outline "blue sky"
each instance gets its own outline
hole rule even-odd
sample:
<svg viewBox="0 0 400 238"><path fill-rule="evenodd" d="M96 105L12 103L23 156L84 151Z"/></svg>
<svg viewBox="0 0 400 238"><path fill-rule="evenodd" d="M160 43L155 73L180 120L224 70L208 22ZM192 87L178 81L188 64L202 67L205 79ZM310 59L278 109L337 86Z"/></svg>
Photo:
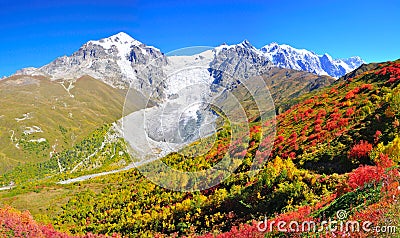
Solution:
<svg viewBox="0 0 400 238"><path fill-rule="evenodd" d="M83 0L56 1L52 0L32 0L28 1L18 0L8 1L0 0L0 53L0 76L13 74L17 69L30 66L38 67L47 63L59 56L72 54L84 43L92 39L100 39L123 31L146 44L155 46L166 53L179 48L191 46L216 46L223 43L236 44L247 38L257 49L271 42L288 44L298 48L305 48L320 54L327 52L335 58L340 58L358 55L368 62L386 61L400 58L400 24L399 20L400 4L397 0L367 1L337 0L295 1L282 0L246 1L193 1L127 1L115 0L111 1L97 0L93 1Z"/></svg>

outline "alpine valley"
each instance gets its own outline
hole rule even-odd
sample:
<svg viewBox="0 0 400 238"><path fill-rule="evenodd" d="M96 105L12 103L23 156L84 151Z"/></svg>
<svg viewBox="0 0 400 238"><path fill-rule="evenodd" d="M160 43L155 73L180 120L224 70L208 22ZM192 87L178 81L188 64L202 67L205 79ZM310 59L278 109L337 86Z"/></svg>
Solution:
<svg viewBox="0 0 400 238"><path fill-rule="evenodd" d="M366 64L359 56L335 60L329 55L272 43L257 50L247 39L238 44L204 48L193 55L182 49L166 54L152 46L148 46L122 32L107 38L88 41L70 56L63 56L39 68L25 68L0 81L0 142L0 235L6 237L284 237L330 237L335 236L386 237L375 230L316 229L324 226L322 221L338 219L338 211L345 213L345 221L368 221L375 226L399 227L399 221L400 99L400 61ZM222 182L204 190L176 191L156 185L142 173L143 168L150 168L160 161L178 171L196 172L212 168L227 156L236 166L234 172ZM303 231L298 227L282 230L277 226L270 229L259 225L265 222L292 222L314 224L314 230ZM158 179L165 183L176 183L184 189L194 183L190 178L167 178L160 172ZM247 136L232 136L245 124L249 132ZM251 170L254 161L265 161L257 171ZM245 111L245 120L237 113L238 109Z"/></svg>

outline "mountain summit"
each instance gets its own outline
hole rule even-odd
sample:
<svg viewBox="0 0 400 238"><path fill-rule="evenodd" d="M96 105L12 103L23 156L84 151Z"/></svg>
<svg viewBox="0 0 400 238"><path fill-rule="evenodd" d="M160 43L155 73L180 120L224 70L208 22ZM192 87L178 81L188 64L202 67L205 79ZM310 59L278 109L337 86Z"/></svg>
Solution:
<svg viewBox="0 0 400 238"><path fill-rule="evenodd" d="M274 65L283 68L285 68L306 71L320 75L328 75L333 77L338 78L353 70L365 62L358 56L345 59L334 59L326 53L323 55L318 55L313 52L303 49L297 49L285 44L281 45L274 42L261 48L261 51L272 61Z"/></svg>
<svg viewBox="0 0 400 238"><path fill-rule="evenodd" d="M110 48L112 44L113 46L114 44L121 45L135 45L137 46L142 44L144 44L139 41L131 37L131 36L124 32L120 32L116 34L106 38L99 40L93 40L88 42L88 43L99 44L105 47L106 48Z"/></svg>
<svg viewBox="0 0 400 238"><path fill-rule="evenodd" d="M40 75L47 76L54 80L60 79L67 80L74 80L85 75L88 75L104 82L114 87L121 88L125 88L129 83L138 82L137 77L137 73L141 68L146 66L150 62L155 59L163 59L164 57L160 50L151 46L147 46L123 32L119 33L99 40L91 40L86 43L70 56L63 56L56 59L50 63L39 68L28 68L20 70L15 74Z"/></svg>

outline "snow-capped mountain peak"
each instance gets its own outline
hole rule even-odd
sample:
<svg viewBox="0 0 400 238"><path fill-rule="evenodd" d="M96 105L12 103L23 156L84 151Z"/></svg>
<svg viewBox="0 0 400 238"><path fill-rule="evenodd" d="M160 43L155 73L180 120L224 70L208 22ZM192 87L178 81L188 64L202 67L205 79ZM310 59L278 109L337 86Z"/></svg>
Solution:
<svg viewBox="0 0 400 238"><path fill-rule="evenodd" d="M245 40L240 43L243 47L252 48L254 47L252 45L247 39Z"/></svg>
<svg viewBox="0 0 400 238"><path fill-rule="evenodd" d="M215 47L213 51L216 53L214 54L217 54L222 51L230 49L235 47L237 45L229 45L225 43L224 43L220 45L216 47Z"/></svg>
<svg viewBox="0 0 400 238"><path fill-rule="evenodd" d="M131 45L137 46L142 45L144 44L133 38L127 34L123 32L121 32L116 34L109 37L98 40L92 40L87 43L87 44L91 44L90 43L102 46L105 49L109 49L114 45L118 47L116 48L125 48L129 49Z"/></svg>
<svg viewBox="0 0 400 238"><path fill-rule="evenodd" d="M48 76L54 80L60 79L65 80L74 80L85 75L88 75L98 79L114 87L122 88L126 88L131 82L135 82L139 85L145 85L141 82L138 82L137 73L150 62L157 58L161 61L165 58L159 49L146 45L123 32L98 40L91 40L84 44L75 52L69 56L63 56L56 59L48 64L36 69L29 68L18 71L17 74L44 75Z"/></svg>
<svg viewBox="0 0 400 238"><path fill-rule="evenodd" d="M364 61L359 57L353 57L345 59L333 59L330 55L326 53L322 55L318 55L311 51L304 49L297 49L285 44L280 45L274 42L265 46L260 49L273 63L277 67L306 71L320 75L329 75L333 77L338 78L360 66Z"/></svg>
<svg viewBox="0 0 400 238"><path fill-rule="evenodd" d="M333 61L333 59L329 54L325 53L321 56L321 58L325 58L331 61Z"/></svg>
<svg viewBox="0 0 400 238"><path fill-rule="evenodd" d="M138 46L142 46L145 47L145 45L139 41L133 38L129 35L123 32L120 32L116 34L109 37L98 40L92 40L86 43L87 46L91 44L95 45L99 45L106 50L110 50L114 47L116 47L118 56L117 63L124 77L125 77L131 80L136 77L133 71L129 57L131 55L132 47L135 46L140 48L142 53L146 55L146 50Z"/></svg>
<svg viewBox="0 0 400 238"><path fill-rule="evenodd" d="M346 59L341 59L348 65L352 67L350 68L356 68L358 67L360 62L365 62L361 59L362 58L358 56L354 56Z"/></svg>
<svg viewBox="0 0 400 238"><path fill-rule="evenodd" d="M255 55L262 56L260 57L265 57L260 50L259 50L252 45L248 40L245 40L238 44L228 45L225 43L221 44L221 45L214 48L214 50L213 50L216 56L220 54L222 52L229 51L233 49L236 51L238 50L241 51L245 51L250 52Z"/></svg>
<svg viewBox="0 0 400 238"><path fill-rule="evenodd" d="M260 49L263 52L267 54L270 53L279 53L284 52L291 53L299 55L315 54L311 51L309 51L305 49L298 49L286 44L283 44L279 45L279 44L275 42L269 43L271 44L266 45Z"/></svg>

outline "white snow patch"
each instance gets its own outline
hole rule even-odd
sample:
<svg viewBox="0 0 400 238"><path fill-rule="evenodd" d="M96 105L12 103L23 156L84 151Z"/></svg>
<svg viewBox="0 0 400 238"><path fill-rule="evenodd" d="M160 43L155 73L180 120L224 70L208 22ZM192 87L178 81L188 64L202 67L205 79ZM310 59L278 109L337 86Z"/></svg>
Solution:
<svg viewBox="0 0 400 238"><path fill-rule="evenodd" d="M15 119L17 122L26 120L31 119L32 119L31 113L26 113L22 115L24 117L20 118L15 118Z"/></svg>
<svg viewBox="0 0 400 238"><path fill-rule="evenodd" d="M15 186L9 185L8 186L0 187L0 191L7 190L9 190L13 188Z"/></svg>
<svg viewBox="0 0 400 238"><path fill-rule="evenodd" d="M8 131L12 133L10 137L12 143L13 141L13 143L18 139L14 138L15 133L14 130L12 130Z"/></svg>
<svg viewBox="0 0 400 238"><path fill-rule="evenodd" d="M75 95L71 94L70 90L74 88L73 82L72 80L67 82L65 81L64 81L60 83L61 85L67 92L71 98L74 98L74 96ZM68 83L69 83L68 87L67 87L63 84Z"/></svg>
<svg viewBox="0 0 400 238"><path fill-rule="evenodd" d="M128 45L128 48L131 44L132 45L138 46L142 44L140 41L134 39L130 36L127 34L123 32L121 32L119 33L114 35L100 40L92 40L87 43L90 43L100 45L104 48L106 49L110 49L113 45L119 46Z"/></svg>
<svg viewBox="0 0 400 238"><path fill-rule="evenodd" d="M34 142L41 143L47 141L45 138L41 138L37 139L32 139L28 141L30 142Z"/></svg>
<svg viewBox="0 0 400 238"><path fill-rule="evenodd" d="M8 131L12 133L10 139L11 141L17 149L20 149L19 144L17 141L19 140L15 137L15 133L14 130L12 130Z"/></svg>
<svg viewBox="0 0 400 238"><path fill-rule="evenodd" d="M27 128L23 131L24 135L29 135L35 133L42 133L43 131L40 127L36 126L31 126L33 127L25 127Z"/></svg>

